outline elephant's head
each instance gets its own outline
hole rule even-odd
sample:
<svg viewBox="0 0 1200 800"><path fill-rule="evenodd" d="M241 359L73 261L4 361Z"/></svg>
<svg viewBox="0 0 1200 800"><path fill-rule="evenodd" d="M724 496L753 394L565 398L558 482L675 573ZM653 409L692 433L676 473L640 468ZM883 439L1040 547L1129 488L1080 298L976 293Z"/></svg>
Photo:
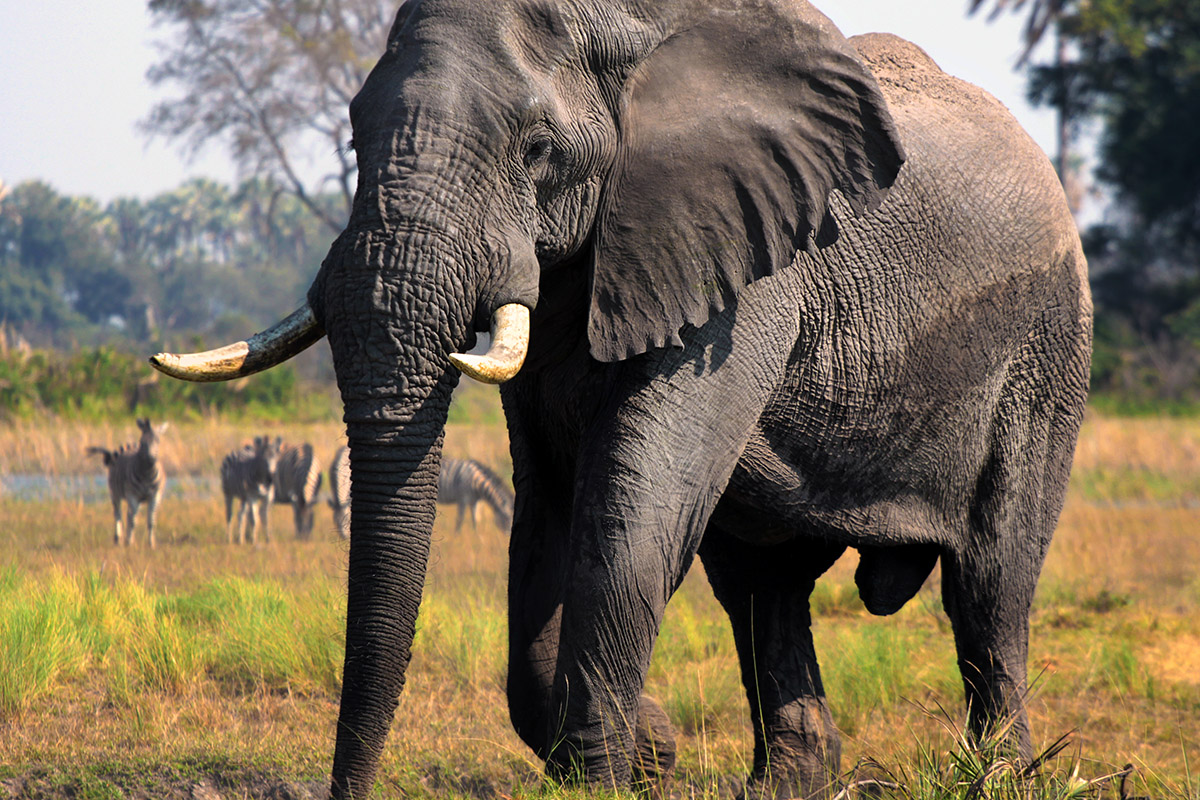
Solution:
<svg viewBox="0 0 1200 800"><path fill-rule="evenodd" d="M700 326L749 282L788 266L797 250L817 246L836 237L826 198L837 188L857 212L879 203L903 161L891 120L872 77L831 23L801 0L558 0L411 0L400 8L385 52L350 107L359 174L352 219L333 245L300 310L269 331L209 354L154 357L161 370L192 380L222 380L267 368L328 334L344 404L352 467L352 526L345 676L333 774L335 795L366 796L403 682L428 556L444 421L459 369L497 383L519 370L541 280L566 269L587 275L586 330L592 358L612 362L680 341L685 326ZM474 360L459 356L490 323L496 331L489 356Z"/></svg>

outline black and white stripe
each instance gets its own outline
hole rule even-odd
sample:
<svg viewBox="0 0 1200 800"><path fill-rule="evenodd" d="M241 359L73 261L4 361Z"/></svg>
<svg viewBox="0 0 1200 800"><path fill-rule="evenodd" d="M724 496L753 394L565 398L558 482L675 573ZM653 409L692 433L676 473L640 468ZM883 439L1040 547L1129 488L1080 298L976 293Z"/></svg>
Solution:
<svg viewBox="0 0 1200 800"><path fill-rule="evenodd" d="M292 505L297 540L311 538L314 519L314 511L323 478L321 467L311 444L305 443L299 446L283 446L274 477L274 502Z"/></svg>
<svg viewBox="0 0 1200 800"><path fill-rule="evenodd" d="M86 453L102 455L104 465L108 468L108 482L114 517L114 543L130 545L133 540L136 513L141 503L147 504L147 537L150 548L156 547L155 526L157 507L165 485L165 474L158 458L159 435L167 428L167 422L154 427L146 417L136 420L142 435L138 443L125 445L115 450L94 446L88 448ZM126 504L127 514L123 538L121 506L123 500Z"/></svg>
<svg viewBox="0 0 1200 800"><path fill-rule="evenodd" d="M348 539L350 535L350 475L349 452L348 447L342 446L337 451L330 465L329 472L330 490L331 496L328 502L333 512L334 527L343 539Z"/></svg>
<svg viewBox="0 0 1200 800"><path fill-rule="evenodd" d="M241 502L237 519L237 543L244 543L248 537L251 542L255 541L261 513L261 526L264 540L269 541L269 520L268 511L274 495L274 478L280 454L281 442L280 438L271 439L265 436L255 437L253 444L227 454L221 465L221 481L224 497L228 540L231 544L235 541L233 525L233 504L235 499ZM246 519L249 515L249 531L246 530Z"/></svg>
<svg viewBox="0 0 1200 800"><path fill-rule="evenodd" d="M477 507L481 501L492 508L498 528L507 532L510 528L513 510L513 493L496 473L484 465L474 460L443 459L438 484L438 503L457 504L458 510L455 531L461 530L466 513L469 508L473 529L477 526Z"/></svg>

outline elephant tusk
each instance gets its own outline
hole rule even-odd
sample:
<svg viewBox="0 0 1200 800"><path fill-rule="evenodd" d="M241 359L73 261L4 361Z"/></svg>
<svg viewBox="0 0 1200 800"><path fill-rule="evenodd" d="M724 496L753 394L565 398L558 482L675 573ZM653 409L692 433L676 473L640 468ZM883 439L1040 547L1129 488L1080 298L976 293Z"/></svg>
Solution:
<svg viewBox="0 0 1200 800"><path fill-rule="evenodd" d="M455 353L449 354L449 359L464 374L478 381L493 384L503 383L516 375L521 368L527 353L530 333L530 312L527 306L515 303L503 305L493 313L491 325L492 342L487 354L480 356Z"/></svg>
<svg viewBox="0 0 1200 800"><path fill-rule="evenodd" d="M277 365L301 352L324 336L324 332L307 303L279 322L244 341L240 341L217 349L199 353L183 354L159 353L150 357L149 362L159 371L176 378L197 382L225 381L256 373Z"/></svg>

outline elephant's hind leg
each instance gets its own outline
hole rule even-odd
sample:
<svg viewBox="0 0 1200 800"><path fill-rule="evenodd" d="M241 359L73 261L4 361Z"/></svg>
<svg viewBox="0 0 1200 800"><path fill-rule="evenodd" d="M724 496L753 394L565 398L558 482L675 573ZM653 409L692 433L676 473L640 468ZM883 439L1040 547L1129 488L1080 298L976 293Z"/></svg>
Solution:
<svg viewBox="0 0 1200 800"><path fill-rule="evenodd" d="M818 798L831 796L840 761L840 739L828 709L812 639L809 599L816 578L833 563L845 548L801 539L774 546L751 546L710 524L699 550L711 586L731 620L755 735L754 766L744 792L744 798Z"/></svg>
<svg viewBox="0 0 1200 800"><path fill-rule="evenodd" d="M1082 387L1077 404L1046 396L1046 389L1029 385L1029 376L1038 372L1028 368L1017 371L1002 395L993 426L995 432L977 478L968 518L969 531L965 541L943 553L943 603L951 621L968 705L969 728L978 741L1004 743L1026 761L1033 756L1025 704L1030 612L1035 586L1061 510L1082 409ZM1070 387L1070 378L1052 378L1053 385ZM1086 371L1079 370L1078 383L1086 380Z"/></svg>

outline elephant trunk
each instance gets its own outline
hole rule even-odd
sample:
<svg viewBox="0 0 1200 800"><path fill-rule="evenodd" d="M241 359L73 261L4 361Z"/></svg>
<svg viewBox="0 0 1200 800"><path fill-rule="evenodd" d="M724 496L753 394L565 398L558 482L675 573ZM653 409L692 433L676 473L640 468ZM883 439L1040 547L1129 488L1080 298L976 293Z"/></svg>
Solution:
<svg viewBox="0 0 1200 800"><path fill-rule="evenodd" d="M327 333L343 403L350 457L351 530L348 567L346 638L343 682L331 781L333 798L363 798L371 796L378 764L406 677L430 549L445 423L458 374L447 354L468 337L471 299L444 285L430 284L426 277L437 274L434 247L413 237L350 231L335 243L309 294L309 302Z"/></svg>
<svg viewBox="0 0 1200 800"><path fill-rule="evenodd" d="M411 419L382 431L377 423L348 423L351 467L351 531L348 573L348 597L343 684L330 791L334 798L364 798L371 794L378 763L406 677L428 559L434 517L444 421L449 402L449 393L421 405Z"/></svg>

